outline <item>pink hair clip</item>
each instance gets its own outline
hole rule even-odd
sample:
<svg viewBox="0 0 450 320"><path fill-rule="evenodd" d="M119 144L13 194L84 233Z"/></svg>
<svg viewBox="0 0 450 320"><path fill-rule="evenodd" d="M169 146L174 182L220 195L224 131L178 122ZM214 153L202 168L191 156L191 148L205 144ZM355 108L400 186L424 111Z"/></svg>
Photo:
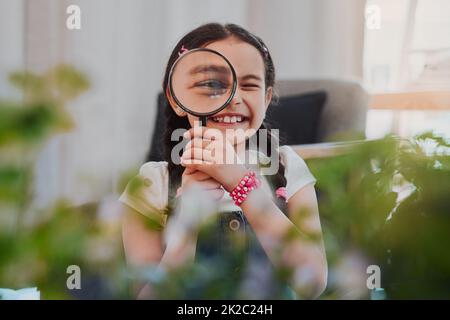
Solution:
<svg viewBox="0 0 450 320"><path fill-rule="evenodd" d="M180 56L186 52L189 51L188 49L184 47L184 46L183 44L178 54Z"/></svg>
<svg viewBox="0 0 450 320"><path fill-rule="evenodd" d="M285 200L287 204L287 191L285 187L279 187L275 192L275 193L278 198L282 198L285 199Z"/></svg>

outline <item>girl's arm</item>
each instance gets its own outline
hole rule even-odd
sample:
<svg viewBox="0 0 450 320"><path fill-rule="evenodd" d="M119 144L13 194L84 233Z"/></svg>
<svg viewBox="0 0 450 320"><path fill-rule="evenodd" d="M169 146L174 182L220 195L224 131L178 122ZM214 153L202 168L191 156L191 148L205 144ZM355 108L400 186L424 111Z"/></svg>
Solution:
<svg viewBox="0 0 450 320"><path fill-rule="evenodd" d="M127 264L133 268L143 268L151 266L163 267L165 269L177 268L185 263L195 255L196 237L179 235L181 240L174 244L170 244L165 248L163 240L163 235L162 231L149 228L146 224L146 217L128 206L121 204L123 212L122 231L122 235L124 248ZM134 291L138 299L145 299L156 298L150 284L144 282L134 284Z"/></svg>
<svg viewBox="0 0 450 320"><path fill-rule="evenodd" d="M123 204L120 204L122 211L122 238L127 265L134 269L139 269L159 264L163 254L163 248L162 235L161 231L153 230L147 227L145 223L146 217L133 209ZM139 298L143 298L143 296L150 298L153 294L150 286L145 284L145 282L140 281L133 284L133 294Z"/></svg>
<svg viewBox="0 0 450 320"><path fill-rule="evenodd" d="M316 195L314 186L310 184L297 191L288 201L289 218L279 210L268 194L261 188L256 189L251 192L241 206L247 219L252 226L262 246L269 258L276 267L288 267L292 272L292 276L289 280L292 287L300 298L316 298L325 290L327 279L327 264L321 229ZM312 235L316 237L312 239L307 238Z"/></svg>

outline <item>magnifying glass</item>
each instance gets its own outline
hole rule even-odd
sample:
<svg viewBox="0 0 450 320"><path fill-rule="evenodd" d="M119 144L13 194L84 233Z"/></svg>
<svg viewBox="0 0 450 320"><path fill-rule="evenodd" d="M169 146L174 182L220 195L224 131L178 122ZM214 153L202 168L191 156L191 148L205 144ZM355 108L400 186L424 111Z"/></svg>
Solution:
<svg viewBox="0 0 450 320"><path fill-rule="evenodd" d="M168 82L171 96L175 102L181 109L190 114L199 117L202 126L206 126L207 118L223 110L232 101L237 86L236 73L230 62L221 54L214 50L206 48L196 48L188 51L182 54L175 62L170 70Z"/></svg>

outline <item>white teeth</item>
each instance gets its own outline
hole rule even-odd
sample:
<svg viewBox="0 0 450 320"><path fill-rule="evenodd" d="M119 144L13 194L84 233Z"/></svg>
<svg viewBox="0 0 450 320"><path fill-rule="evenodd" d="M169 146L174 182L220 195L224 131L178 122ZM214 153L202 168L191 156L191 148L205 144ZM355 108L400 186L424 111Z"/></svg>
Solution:
<svg viewBox="0 0 450 320"><path fill-rule="evenodd" d="M212 120L219 123L238 123L243 121L244 119L244 117L240 116L226 116L224 117L213 117Z"/></svg>

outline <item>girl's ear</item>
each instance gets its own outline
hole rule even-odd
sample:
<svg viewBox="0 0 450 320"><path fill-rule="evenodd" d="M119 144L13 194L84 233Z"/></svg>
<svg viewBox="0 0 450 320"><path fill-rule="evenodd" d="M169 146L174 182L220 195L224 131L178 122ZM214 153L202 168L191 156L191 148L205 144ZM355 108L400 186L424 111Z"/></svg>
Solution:
<svg viewBox="0 0 450 320"><path fill-rule="evenodd" d="M269 106L272 99L273 93L273 87L269 87L266 89L265 98L265 111L267 111L268 106Z"/></svg>
<svg viewBox="0 0 450 320"><path fill-rule="evenodd" d="M181 117L187 116L187 113L178 106L170 94L170 93L167 87L165 94L171 107L178 116Z"/></svg>

